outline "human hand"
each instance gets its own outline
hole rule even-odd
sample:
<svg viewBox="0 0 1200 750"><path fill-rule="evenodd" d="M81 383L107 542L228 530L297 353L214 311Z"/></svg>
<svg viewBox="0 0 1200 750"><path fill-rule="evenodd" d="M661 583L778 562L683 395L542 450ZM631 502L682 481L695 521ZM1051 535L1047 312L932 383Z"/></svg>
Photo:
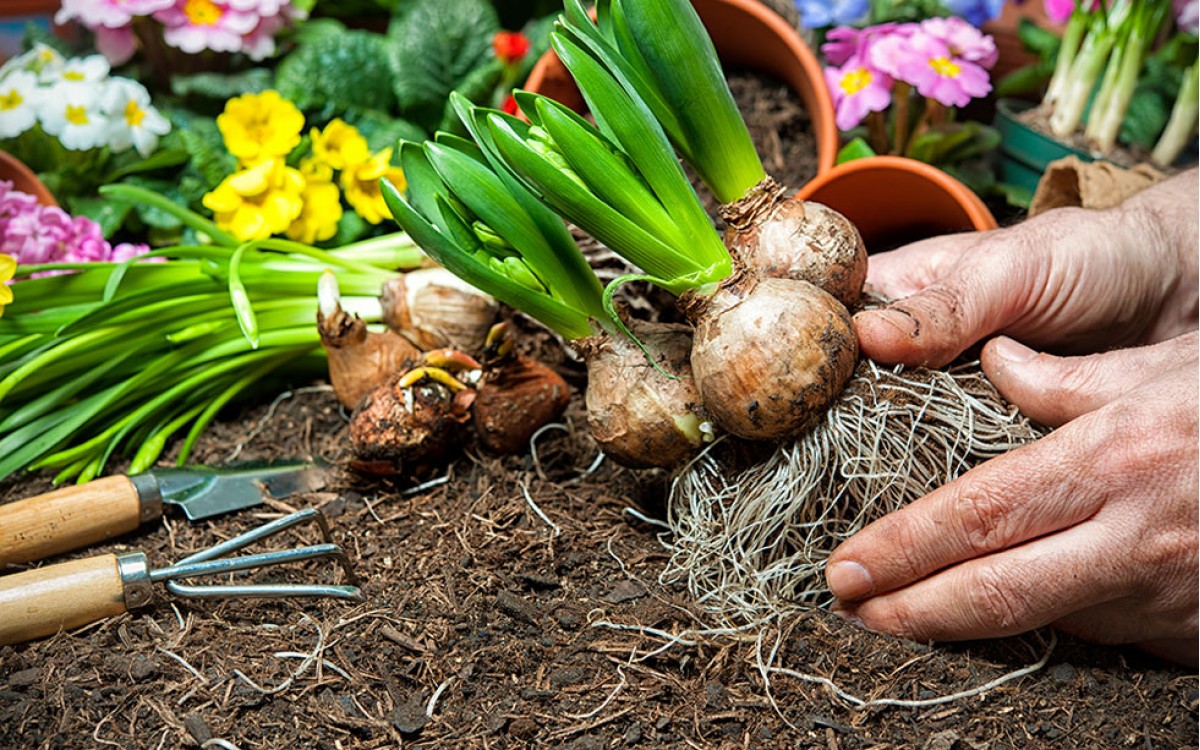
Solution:
<svg viewBox="0 0 1200 750"><path fill-rule="evenodd" d="M863 354L881 362L943 366L979 340L1001 332L1036 347L1053 347L1058 353L1075 353L1162 341L1197 327L1197 172L1193 170L1140 193L1117 208L1105 211L1064 209L1048 212L1014 227L989 232L938 237L870 258L867 287L896 301L883 310L861 312L854 318Z"/></svg>
<svg viewBox="0 0 1200 750"><path fill-rule="evenodd" d="M1063 426L1043 439L988 461L908 506L873 523L840 546L828 560L827 581L839 602L834 609L872 629L918 640L962 640L1015 634L1053 623L1086 639L1107 643L1138 643L1156 654L1195 664L1197 657L1197 485L1198 335L1194 332L1156 345L1076 358L1038 354L1005 337L990 342L981 353L984 370L1006 398L1039 421Z"/></svg>

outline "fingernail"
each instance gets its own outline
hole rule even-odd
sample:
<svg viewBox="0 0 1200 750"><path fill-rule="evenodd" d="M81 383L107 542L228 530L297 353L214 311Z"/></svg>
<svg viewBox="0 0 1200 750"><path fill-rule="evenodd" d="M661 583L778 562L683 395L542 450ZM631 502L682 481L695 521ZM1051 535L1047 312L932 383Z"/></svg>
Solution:
<svg viewBox="0 0 1200 750"><path fill-rule="evenodd" d="M919 334L919 323L912 315L903 309L892 307L869 311L905 337L914 338Z"/></svg>
<svg viewBox="0 0 1200 750"><path fill-rule="evenodd" d="M1000 357L1014 363L1022 363L1030 361L1037 356L1037 352L1013 339L1004 336L1000 336L995 339L992 345L993 352Z"/></svg>
<svg viewBox="0 0 1200 750"><path fill-rule="evenodd" d="M826 570L826 580L829 587L834 596L842 600L857 600L869 595L874 589L873 579L865 567L855 561L846 561L830 564Z"/></svg>
<svg viewBox="0 0 1200 750"><path fill-rule="evenodd" d="M861 619L856 616L852 611L839 607L841 606L834 605L830 610L831 613L856 626L865 629L865 626Z"/></svg>

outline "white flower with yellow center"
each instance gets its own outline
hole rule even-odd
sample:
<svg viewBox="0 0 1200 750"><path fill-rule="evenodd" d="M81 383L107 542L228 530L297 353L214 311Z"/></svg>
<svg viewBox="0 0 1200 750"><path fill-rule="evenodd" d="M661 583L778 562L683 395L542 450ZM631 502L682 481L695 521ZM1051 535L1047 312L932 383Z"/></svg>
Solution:
<svg viewBox="0 0 1200 750"><path fill-rule="evenodd" d="M101 98L101 106L109 120L108 143L114 153L120 153L134 146L142 157L147 157L156 149L160 137L171 130L170 122L152 106L149 92L139 83L130 79L117 77L108 80Z"/></svg>
<svg viewBox="0 0 1200 750"><path fill-rule="evenodd" d="M110 72L110 66L107 60L101 55L91 55L83 58L72 58L64 60L60 66L49 66L41 68L40 79L43 84L52 85L62 82L96 85L103 83L108 77Z"/></svg>
<svg viewBox="0 0 1200 750"><path fill-rule="evenodd" d="M61 69L65 61L62 55L51 47L39 42L26 52L9 60L0 67L0 80L14 70L24 70L39 74L44 71L53 73Z"/></svg>
<svg viewBox="0 0 1200 750"><path fill-rule="evenodd" d="M57 138L65 148L73 150L85 150L105 144L108 137L109 120L102 108L97 87L88 84L64 82L45 90L39 109L39 118L44 130Z"/></svg>
<svg viewBox="0 0 1200 750"><path fill-rule="evenodd" d="M0 138L8 138L16 136L30 129L37 122L38 105L41 95L36 76L31 72L23 70L14 70L0 79Z"/></svg>

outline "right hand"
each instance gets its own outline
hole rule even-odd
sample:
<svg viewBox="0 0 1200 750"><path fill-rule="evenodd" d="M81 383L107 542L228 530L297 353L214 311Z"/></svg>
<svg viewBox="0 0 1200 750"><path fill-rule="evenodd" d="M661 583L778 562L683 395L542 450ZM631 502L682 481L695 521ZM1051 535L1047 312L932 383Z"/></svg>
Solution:
<svg viewBox="0 0 1200 750"><path fill-rule="evenodd" d="M863 354L881 362L938 367L949 363L972 344L1001 332L1032 347L1070 354L1161 342L1196 328L1198 311L1197 266L1197 172L1192 170L1146 190L1112 210L1056 209L1012 227L982 233L937 237L870 258L867 288L897 301L882 309L858 313L855 322Z"/></svg>

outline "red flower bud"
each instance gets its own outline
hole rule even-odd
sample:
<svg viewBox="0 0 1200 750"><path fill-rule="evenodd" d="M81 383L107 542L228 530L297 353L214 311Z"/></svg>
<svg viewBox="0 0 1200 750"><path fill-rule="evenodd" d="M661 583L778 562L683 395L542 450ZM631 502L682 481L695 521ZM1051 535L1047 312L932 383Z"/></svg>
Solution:
<svg viewBox="0 0 1200 750"><path fill-rule="evenodd" d="M496 57L506 64L512 64L520 60L530 51L530 41L525 35L519 32L502 31L495 34L492 41L493 47Z"/></svg>

